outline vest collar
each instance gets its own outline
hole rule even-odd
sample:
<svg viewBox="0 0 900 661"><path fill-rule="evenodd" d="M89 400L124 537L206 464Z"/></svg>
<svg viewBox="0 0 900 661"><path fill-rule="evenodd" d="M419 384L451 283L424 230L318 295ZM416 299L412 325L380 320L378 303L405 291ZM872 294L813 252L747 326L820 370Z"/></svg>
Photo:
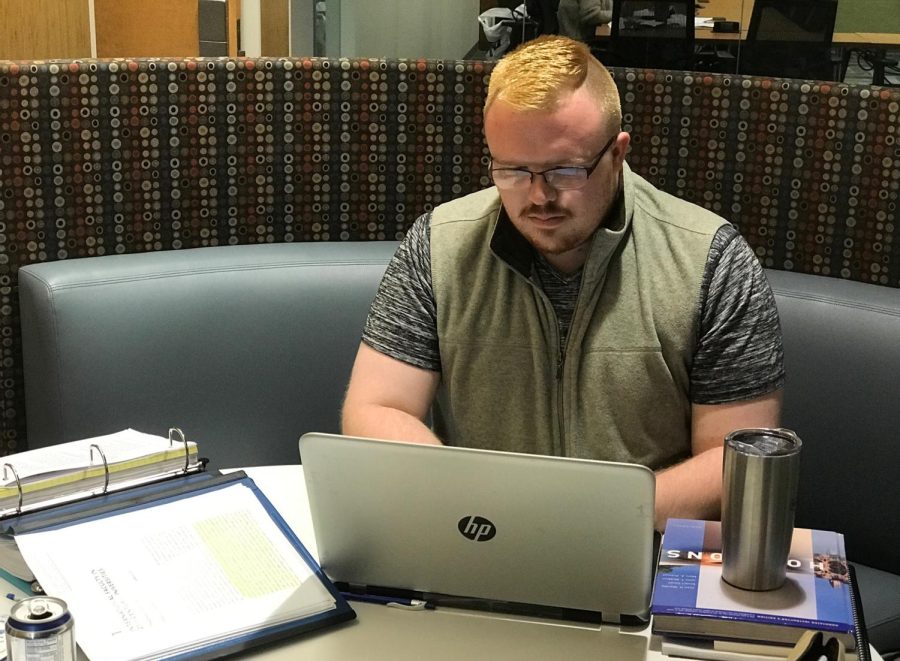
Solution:
<svg viewBox="0 0 900 661"><path fill-rule="evenodd" d="M531 278L533 256L531 244L527 240L513 225L501 203L492 235L491 242L491 249L494 254L509 265L527 279Z"/></svg>

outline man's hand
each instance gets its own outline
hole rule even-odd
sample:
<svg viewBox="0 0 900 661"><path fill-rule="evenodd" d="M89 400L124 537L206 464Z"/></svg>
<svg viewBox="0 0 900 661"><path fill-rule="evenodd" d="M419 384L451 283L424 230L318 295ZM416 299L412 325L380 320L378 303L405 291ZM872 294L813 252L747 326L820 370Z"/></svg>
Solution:
<svg viewBox="0 0 900 661"><path fill-rule="evenodd" d="M429 411L440 381L440 373L418 368L383 354L361 342L355 361L342 412L342 430L344 434L382 439L434 444L441 443L424 421Z"/></svg>

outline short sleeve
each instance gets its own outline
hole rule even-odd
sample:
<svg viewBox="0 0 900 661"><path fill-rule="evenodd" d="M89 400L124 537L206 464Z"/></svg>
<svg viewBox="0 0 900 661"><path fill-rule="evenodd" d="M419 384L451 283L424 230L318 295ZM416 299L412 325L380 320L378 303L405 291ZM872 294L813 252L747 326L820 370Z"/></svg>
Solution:
<svg viewBox="0 0 900 661"><path fill-rule="evenodd" d="M376 351L420 368L439 372L441 368L436 319L436 307L431 278L430 237L430 214L423 214L411 227L389 264L370 309L363 333L362 340Z"/></svg>
<svg viewBox="0 0 900 661"><path fill-rule="evenodd" d="M746 400L761 396L783 386L784 378L782 337L775 299L762 267L750 247L733 226L728 225L720 229L712 243L701 290L701 305L698 342L691 369L691 402L699 404L716 404Z"/></svg>

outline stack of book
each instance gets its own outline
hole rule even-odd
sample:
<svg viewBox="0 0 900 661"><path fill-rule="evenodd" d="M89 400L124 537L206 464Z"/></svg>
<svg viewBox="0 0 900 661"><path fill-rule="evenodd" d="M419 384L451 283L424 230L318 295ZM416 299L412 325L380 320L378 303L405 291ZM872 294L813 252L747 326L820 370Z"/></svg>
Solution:
<svg viewBox="0 0 900 661"><path fill-rule="evenodd" d="M850 574L842 535L836 532L796 528L787 565L787 581L777 590L758 592L733 587L721 579L721 527L719 522L676 519L670 519L666 527L652 599L653 632L662 636L661 650L671 656L738 661L746 659L787 658L807 631L821 632L826 640L835 637L846 652L853 652L857 645L857 631Z"/></svg>

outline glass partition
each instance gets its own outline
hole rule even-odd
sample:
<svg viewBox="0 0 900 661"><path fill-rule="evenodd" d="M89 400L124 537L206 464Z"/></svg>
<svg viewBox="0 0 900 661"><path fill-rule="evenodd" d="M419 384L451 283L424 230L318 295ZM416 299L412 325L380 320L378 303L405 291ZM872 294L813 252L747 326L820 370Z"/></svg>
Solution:
<svg viewBox="0 0 900 661"><path fill-rule="evenodd" d="M894 0L427 0L181 0L182 11L199 13L199 29L184 30L197 18L176 18L179 29L173 30L171 14L144 11L153 4L130 0L125 24L113 19L123 13L115 0L48 0L24 4L22 13L0 30L0 59L28 59L189 55L204 52L204 27L210 15L227 16L227 53L255 56L393 57L447 59L496 59L524 41L543 33L565 34L585 41L602 62L612 66L636 66L890 84L900 82L900 13ZM30 34L26 43L11 37ZM102 50L106 43L116 43L116 48ZM172 46L175 33L182 40Z"/></svg>
<svg viewBox="0 0 900 661"><path fill-rule="evenodd" d="M312 51L306 50L299 44L293 44L292 55L325 55L333 57L388 57L395 58L464 59L477 54L473 50L479 39L478 15L479 0L359 0L317 0L314 4L312 17L315 29ZM300 9L309 0L291 0L293 9Z"/></svg>
<svg viewBox="0 0 900 661"><path fill-rule="evenodd" d="M517 36L546 32L556 32L586 41L599 59L610 66L626 66L840 80L846 63L843 57L844 46L856 43L858 35L837 31L843 28L836 20L848 20L849 12L838 14L839 0L559 0L555 2L529 0L523 3L482 2L480 20L483 32L489 43L485 56L496 57L518 42ZM860 0L841 0L840 6Z"/></svg>
<svg viewBox="0 0 900 661"><path fill-rule="evenodd" d="M900 15L893 0L482 0L420 2L416 0L325 0L319 2L330 16L343 11L339 29L327 31L324 52L344 56L380 56L496 59L527 39L543 33L563 33L586 42L601 61L611 66L632 66L840 81L849 75L849 82L891 83L893 77L900 78L892 51L900 51Z"/></svg>

